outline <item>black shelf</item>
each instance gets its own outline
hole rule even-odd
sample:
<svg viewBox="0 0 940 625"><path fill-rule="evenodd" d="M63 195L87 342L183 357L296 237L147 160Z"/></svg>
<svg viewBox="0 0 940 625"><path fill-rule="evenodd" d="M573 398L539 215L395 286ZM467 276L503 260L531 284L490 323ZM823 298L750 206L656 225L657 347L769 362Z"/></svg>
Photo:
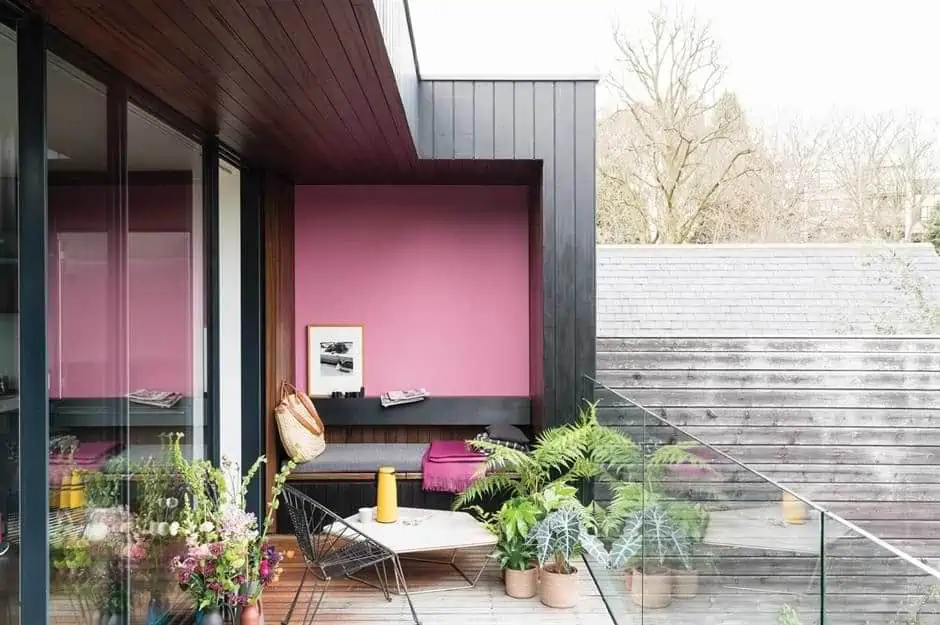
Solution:
<svg viewBox="0 0 940 625"><path fill-rule="evenodd" d="M50 426L55 427L113 427L124 425L116 421L116 417L119 413L119 404L128 400L109 398L55 398L50 400ZM191 407L192 403L191 398L184 398L171 408L161 408L129 403L128 426L135 427L186 427L192 425Z"/></svg>
<svg viewBox="0 0 940 625"><path fill-rule="evenodd" d="M435 426L485 426L498 423L525 426L531 425L531 401L529 397L506 396L484 397L451 396L447 397L431 397L421 402L386 408L381 407L379 397L353 398L311 398L326 427L337 426L371 426L394 425Z"/></svg>

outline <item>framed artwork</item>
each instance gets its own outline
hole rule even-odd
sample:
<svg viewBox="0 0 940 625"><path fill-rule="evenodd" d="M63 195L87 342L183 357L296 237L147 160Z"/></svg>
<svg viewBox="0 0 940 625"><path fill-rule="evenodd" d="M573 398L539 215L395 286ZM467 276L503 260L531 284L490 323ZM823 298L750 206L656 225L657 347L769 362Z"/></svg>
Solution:
<svg viewBox="0 0 940 625"><path fill-rule="evenodd" d="M312 396L329 396L334 392L357 392L364 386L363 367L363 325L307 325L308 365L307 393Z"/></svg>

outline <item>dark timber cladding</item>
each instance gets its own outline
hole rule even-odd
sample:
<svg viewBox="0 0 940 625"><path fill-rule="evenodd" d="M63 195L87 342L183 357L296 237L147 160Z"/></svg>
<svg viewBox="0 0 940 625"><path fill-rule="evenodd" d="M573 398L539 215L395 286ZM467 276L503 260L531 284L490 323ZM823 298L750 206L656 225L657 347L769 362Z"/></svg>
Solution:
<svg viewBox="0 0 940 625"><path fill-rule="evenodd" d="M375 7L370 0L82 0L28 0L24 3L36 10L54 26L190 120L210 132L249 163L261 163L297 180L313 183L363 174L390 176L410 173L415 163L412 138L385 45ZM399 23L406 18L393 4L381 10Z"/></svg>
<svg viewBox="0 0 940 625"><path fill-rule="evenodd" d="M590 398L593 390L581 381L581 375L594 372L595 338L595 80L517 81L430 80L419 83L419 115L418 146L420 157L432 159L492 159L535 160L542 162L541 197L533 212L540 216L533 229L542 244L532 246L533 271L541 273L541 319L533 319L533 328L539 328L543 341L533 340L533 379L541 378L540 388L533 388L534 407L544 415L543 426L574 419L581 399ZM536 376L541 364L544 375Z"/></svg>

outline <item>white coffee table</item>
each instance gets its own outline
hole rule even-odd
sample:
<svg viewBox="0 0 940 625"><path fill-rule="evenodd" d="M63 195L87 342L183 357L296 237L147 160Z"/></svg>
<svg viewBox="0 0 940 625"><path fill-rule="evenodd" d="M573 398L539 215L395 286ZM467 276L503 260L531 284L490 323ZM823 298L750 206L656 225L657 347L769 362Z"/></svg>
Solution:
<svg viewBox="0 0 940 625"><path fill-rule="evenodd" d="M480 569L474 574L465 573L456 563L457 552L463 549L495 546L497 541L495 536L486 529L468 513L451 511L414 508L399 508L398 520L393 523L381 523L374 521L360 524L357 514L343 519L352 529L394 553L401 559L448 565L466 581L465 585L411 591L410 595L472 588L478 582L490 559L486 558ZM450 560L436 560L416 557L411 554L446 551L452 552ZM348 534L346 528L337 523L323 528L325 534L343 535ZM351 575L350 578L381 589L378 585Z"/></svg>

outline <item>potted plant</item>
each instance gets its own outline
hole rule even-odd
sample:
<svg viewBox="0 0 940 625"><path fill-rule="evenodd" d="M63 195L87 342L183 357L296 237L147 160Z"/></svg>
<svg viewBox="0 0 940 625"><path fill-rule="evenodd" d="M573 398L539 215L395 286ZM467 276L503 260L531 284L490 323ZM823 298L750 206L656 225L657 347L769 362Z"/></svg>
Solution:
<svg viewBox="0 0 940 625"><path fill-rule="evenodd" d="M671 604L673 581L671 569L677 564L688 570L692 569L690 560L691 542L684 530L663 505L652 504L635 511L625 519L620 535L611 546L609 564L610 568L627 570L632 579L629 586L634 603L645 608L662 608Z"/></svg>
<svg viewBox="0 0 940 625"><path fill-rule="evenodd" d="M497 538L497 544L493 556L499 563L504 574L505 592L509 597L525 599L535 596L538 590L538 571L534 564L535 554L527 539L530 530L542 515L540 506L529 497L514 497L503 504L495 514L486 514L477 509L484 520L484 524Z"/></svg>
<svg viewBox="0 0 940 625"><path fill-rule="evenodd" d="M540 600L546 606L556 608L570 608L577 604L579 593L577 570L571 561L585 552L602 564L607 563L607 553L601 541L591 532L593 524L586 510L578 505L576 499L568 503L549 513L530 529L528 541L534 550L537 560L542 567L540 589Z"/></svg>
<svg viewBox="0 0 940 625"><path fill-rule="evenodd" d="M693 567L696 549L703 542L709 519L708 510L702 505L697 503L673 502L666 507L667 512L688 538L690 554L689 562L685 564L679 561L680 566L672 568L673 586L673 595L678 598L693 598L698 594L699 576L697 569Z"/></svg>

